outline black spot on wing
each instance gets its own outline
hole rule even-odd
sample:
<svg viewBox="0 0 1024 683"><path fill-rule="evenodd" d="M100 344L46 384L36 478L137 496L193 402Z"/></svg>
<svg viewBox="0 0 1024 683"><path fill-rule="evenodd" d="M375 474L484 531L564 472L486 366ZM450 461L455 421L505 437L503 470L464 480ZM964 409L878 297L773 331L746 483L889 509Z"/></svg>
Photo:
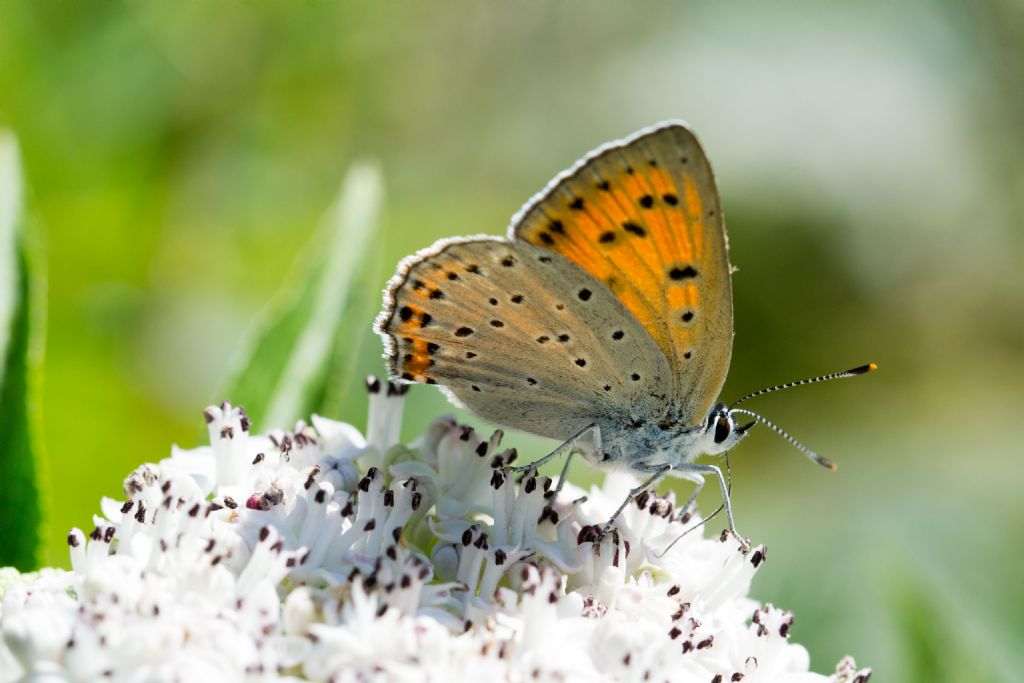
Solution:
<svg viewBox="0 0 1024 683"><path fill-rule="evenodd" d="M697 277L699 273L693 266L688 264L686 265L673 265L668 271L668 276L673 280L677 281L687 279L692 279Z"/></svg>

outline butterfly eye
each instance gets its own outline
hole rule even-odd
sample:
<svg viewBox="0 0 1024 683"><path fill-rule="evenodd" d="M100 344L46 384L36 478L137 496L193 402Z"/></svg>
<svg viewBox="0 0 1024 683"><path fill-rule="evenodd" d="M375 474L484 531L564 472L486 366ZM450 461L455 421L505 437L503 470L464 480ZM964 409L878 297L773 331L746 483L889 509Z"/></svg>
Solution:
<svg viewBox="0 0 1024 683"><path fill-rule="evenodd" d="M728 437L731 431L731 427L728 419L724 417L719 417L716 424L714 438L714 442L719 444L724 442Z"/></svg>

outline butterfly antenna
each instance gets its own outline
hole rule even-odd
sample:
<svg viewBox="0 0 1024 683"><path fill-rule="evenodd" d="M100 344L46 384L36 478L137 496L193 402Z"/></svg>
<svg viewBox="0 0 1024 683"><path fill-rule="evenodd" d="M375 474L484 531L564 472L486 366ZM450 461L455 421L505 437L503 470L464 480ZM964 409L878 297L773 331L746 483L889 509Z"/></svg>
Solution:
<svg viewBox="0 0 1024 683"><path fill-rule="evenodd" d="M686 536L704 526L722 512L725 508L724 501L709 515L700 522L692 527L688 529L678 536L662 551L657 556L660 560L677 543ZM727 493L731 496L731 469L728 450L723 453L725 462L726 474L726 482Z"/></svg>
<svg viewBox="0 0 1024 683"><path fill-rule="evenodd" d="M749 399L765 394L804 385L817 383L831 380L857 376L871 372L877 369L877 365L874 362L844 371L832 373L812 378L790 382L758 390L750 393L742 397L731 404L730 409Z"/></svg>
<svg viewBox="0 0 1024 683"><path fill-rule="evenodd" d="M797 440L780 427L762 416L751 411L736 408L728 410L730 414L736 413L746 415L752 418L759 423L763 424L786 440L792 445L814 462L833 471L837 469L837 464L816 453Z"/></svg>

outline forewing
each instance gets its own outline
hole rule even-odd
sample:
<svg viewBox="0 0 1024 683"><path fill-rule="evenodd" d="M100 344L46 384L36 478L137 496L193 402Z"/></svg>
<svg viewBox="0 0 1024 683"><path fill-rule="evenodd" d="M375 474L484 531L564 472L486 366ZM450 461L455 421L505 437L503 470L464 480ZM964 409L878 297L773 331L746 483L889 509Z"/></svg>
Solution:
<svg viewBox="0 0 1024 683"><path fill-rule="evenodd" d="M601 282L559 255L526 243L488 238L443 241L405 261L388 286L377 330L386 340L390 375L409 381L440 384L470 410L495 423L553 438L566 439L593 422L623 424L664 414L670 401L669 365L654 340Z"/></svg>
<svg viewBox="0 0 1024 683"><path fill-rule="evenodd" d="M639 133L624 141L597 150L551 183L512 220L511 236L566 257L606 285L649 333L668 359L673 379L673 397L681 416L695 424L704 418L722 388L730 362L733 332L730 274L724 225L712 170L695 136L681 123L671 122Z"/></svg>

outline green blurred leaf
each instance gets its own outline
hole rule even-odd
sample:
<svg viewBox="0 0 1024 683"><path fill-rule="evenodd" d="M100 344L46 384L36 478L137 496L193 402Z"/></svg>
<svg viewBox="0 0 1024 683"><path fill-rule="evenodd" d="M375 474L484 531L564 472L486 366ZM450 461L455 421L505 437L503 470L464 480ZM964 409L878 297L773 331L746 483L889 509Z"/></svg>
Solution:
<svg viewBox="0 0 1024 683"><path fill-rule="evenodd" d="M919 575L890 576L889 598L890 618L894 620L893 635L899 639L898 650L902 655L899 663L903 670L897 680L929 681L934 683L968 681L1005 681L998 671L997 660L992 657L992 644L982 642L980 648L969 623L977 616L971 613L972 605L957 606L950 604L950 594Z"/></svg>
<svg viewBox="0 0 1024 683"><path fill-rule="evenodd" d="M342 184L341 191L327 221L312 240L296 269L242 344L241 361L223 396L244 406L254 422L266 428L287 426L299 417L336 408L338 387L346 384L354 370L354 361L365 338L367 300L378 301L376 296L369 297L362 285L374 281L381 254L376 227L382 196L382 181L375 165L353 165Z"/></svg>
<svg viewBox="0 0 1024 683"><path fill-rule="evenodd" d="M0 480L5 488L0 500L0 566L12 565L26 572L36 566L42 511L39 489L43 464L39 434L41 365L43 350L44 319L43 276L39 266L41 262L27 245L20 213L21 181L17 144L12 136L0 133Z"/></svg>

